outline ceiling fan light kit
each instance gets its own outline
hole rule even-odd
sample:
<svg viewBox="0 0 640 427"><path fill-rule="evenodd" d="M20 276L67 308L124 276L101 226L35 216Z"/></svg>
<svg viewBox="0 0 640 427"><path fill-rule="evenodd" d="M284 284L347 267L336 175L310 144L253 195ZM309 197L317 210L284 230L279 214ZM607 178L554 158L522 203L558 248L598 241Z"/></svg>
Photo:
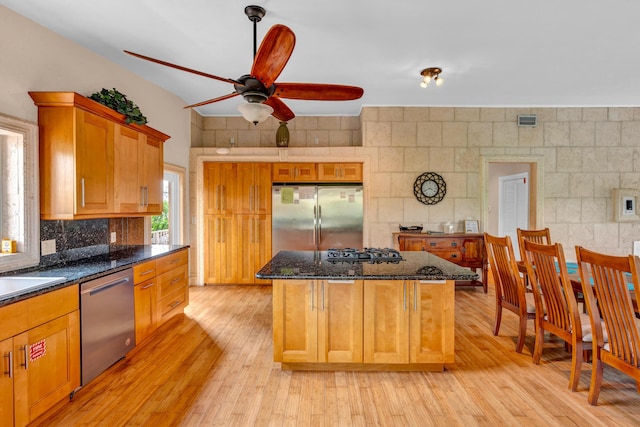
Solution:
<svg viewBox="0 0 640 427"><path fill-rule="evenodd" d="M432 80L437 84L435 85L440 86L444 83L444 79L439 75L442 73L442 69L438 67L429 67L431 68L426 68L421 71L420 74L423 78L420 84L421 88L426 88Z"/></svg>
<svg viewBox="0 0 640 427"><path fill-rule="evenodd" d="M305 83L276 83L276 79L280 75L292 54L295 44L295 35L291 29L281 24L272 25L257 48L257 25L267 13L261 6L249 5L244 11L254 28L253 64L250 73L237 79L224 78L125 50L124 52L135 57L183 71L209 78L233 84L234 92L184 107L189 108L197 107L225 100L240 95L248 102L238 107L244 118L255 124L265 120L270 114L280 121L287 122L294 118L295 114L281 99L289 99L325 101L342 101L360 99L364 92L361 87L331 84Z"/></svg>

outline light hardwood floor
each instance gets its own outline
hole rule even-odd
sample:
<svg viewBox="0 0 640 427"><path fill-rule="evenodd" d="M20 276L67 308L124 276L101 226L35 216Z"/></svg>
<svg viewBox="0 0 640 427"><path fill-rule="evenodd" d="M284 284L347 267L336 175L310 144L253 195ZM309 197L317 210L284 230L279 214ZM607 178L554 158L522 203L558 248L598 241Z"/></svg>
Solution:
<svg viewBox="0 0 640 427"><path fill-rule="evenodd" d="M640 395L631 379L606 366L598 407L591 407L587 402L590 363L583 370L578 392L568 390L570 355L561 342L548 338L540 365L532 364L533 326L531 322L523 354L515 353L516 317L504 312L500 336L494 337L491 332L494 313L494 296L491 285L488 295L476 287L456 290L456 361L443 372L430 373L414 372L300 372L282 371L278 363L272 362L271 325L271 286L209 286L190 288L190 304L185 314L171 320L131 354L81 390L58 412L39 420L35 425L58 426L100 425L109 426L147 425L152 426L260 425L317 426L379 425L384 426L456 426L493 425L623 426L640 425Z"/></svg>

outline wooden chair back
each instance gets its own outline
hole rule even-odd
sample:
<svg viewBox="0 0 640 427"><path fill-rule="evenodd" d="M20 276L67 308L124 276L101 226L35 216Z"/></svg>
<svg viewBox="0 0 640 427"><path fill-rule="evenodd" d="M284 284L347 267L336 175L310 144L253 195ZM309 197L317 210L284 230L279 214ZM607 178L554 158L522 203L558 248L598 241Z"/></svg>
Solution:
<svg viewBox="0 0 640 427"><path fill-rule="evenodd" d="M494 330L494 335L498 335L501 321L502 308L506 308L519 316L519 329L518 340L516 344L516 351L521 352L524 345L527 321L534 318L533 304L527 304L526 289L521 276L519 272L510 236L499 237L484 233L485 246L492 274L494 278L496 301L496 314Z"/></svg>
<svg viewBox="0 0 640 427"><path fill-rule="evenodd" d="M525 289L517 266L515 256L510 237L508 236L501 237L490 235L485 232L485 243L490 266L496 287L496 296L499 296L506 303L519 310L523 302Z"/></svg>
<svg viewBox="0 0 640 427"><path fill-rule="evenodd" d="M622 256L609 255L588 250L577 245L576 251L582 286L597 347L594 357L594 368L592 372L591 385L588 399L590 404L596 405L602 380L603 362L635 378L640 393L640 328L637 322L628 283L632 282L636 296L640 295L639 287L640 259L634 255ZM608 342L604 343L604 328L605 324Z"/></svg>
<svg viewBox="0 0 640 427"><path fill-rule="evenodd" d="M568 273L562 245L558 243L554 244L545 244L537 243L532 240L523 240L523 247L524 259L530 284L533 290L536 308L536 337L533 356L534 363L538 364L541 358L544 342L544 332L546 331L560 338L571 346L572 358L572 366L570 376L569 387L575 391L579 382L583 359L583 351L592 349L591 342L583 343L583 326L588 326L586 315L583 323Z"/></svg>
<svg viewBox="0 0 640 427"><path fill-rule="evenodd" d="M524 262L524 241L526 240L531 241L536 243L549 245L552 244L549 228L540 229L536 230L529 230L517 228L516 232L517 234L518 242L521 258Z"/></svg>
<svg viewBox="0 0 640 427"><path fill-rule="evenodd" d="M580 317L579 310L568 273L561 243L551 244L544 244L536 243L532 240L525 240L523 247L525 255L524 261L527 268L527 274L533 289L536 302L536 308L541 313L539 317L545 321L544 329L563 339L570 344L576 339L581 340L580 328L574 328L573 325L580 325ZM575 329L575 334L571 333Z"/></svg>

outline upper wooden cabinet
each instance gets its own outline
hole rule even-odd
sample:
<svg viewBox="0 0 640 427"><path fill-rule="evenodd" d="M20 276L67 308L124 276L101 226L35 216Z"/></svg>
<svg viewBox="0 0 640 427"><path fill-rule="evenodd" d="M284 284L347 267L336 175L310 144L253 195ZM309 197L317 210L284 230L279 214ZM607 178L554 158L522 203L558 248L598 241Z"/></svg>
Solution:
<svg viewBox="0 0 640 427"><path fill-rule="evenodd" d="M337 181L340 182L362 182L362 163L318 163L317 169L318 181L325 182Z"/></svg>
<svg viewBox="0 0 640 427"><path fill-rule="evenodd" d="M169 136L149 127L126 123L123 115L101 104L73 92L29 92L38 109L40 148L40 213L42 219L80 219L153 214L161 213L162 205L163 143Z"/></svg>
<svg viewBox="0 0 640 427"><path fill-rule="evenodd" d="M316 163L273 163L273 169L272 180L275 182L313 182L317 181L317 168Z"/></svg>
<svg viewBox="0 0 640 427"><path fill-rule="evenodd" d="M205 162L203 166L203 183L204 205L204 214L221 215L233 214L235 208L236 186L236 177L237 165L234 163L227 163Z"/></svg>
<svg viewBox="0 0 640 427"><path fill-rule="evenodd" d="M237 163L237 197L236 195L237 204L235 213L242 214L271 214L271 163Z"/></svg>

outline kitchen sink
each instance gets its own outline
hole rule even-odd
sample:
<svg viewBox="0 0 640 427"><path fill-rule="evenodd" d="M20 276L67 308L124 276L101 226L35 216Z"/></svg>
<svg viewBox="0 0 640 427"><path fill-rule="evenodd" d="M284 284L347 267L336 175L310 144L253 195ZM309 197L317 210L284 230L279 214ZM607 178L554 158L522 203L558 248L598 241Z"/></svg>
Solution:
<svg viewBox="0 0 640 427"><path fill-rule="evenodd" d="M0 298L13 296L26 291L36 290L67 281L66 277L38 277L16 276L7 276L5 277L0 277Z"/></svg>

